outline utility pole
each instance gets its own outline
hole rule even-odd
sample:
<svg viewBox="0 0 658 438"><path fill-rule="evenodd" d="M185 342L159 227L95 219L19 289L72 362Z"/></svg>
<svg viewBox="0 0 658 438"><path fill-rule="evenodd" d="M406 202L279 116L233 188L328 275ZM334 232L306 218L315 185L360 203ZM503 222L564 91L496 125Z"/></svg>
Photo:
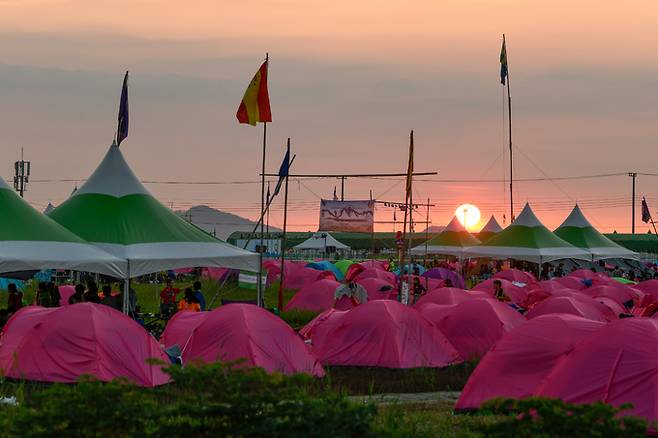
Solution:
<svg viewBox="0 0 658 438"><path fill-rule="evenodd" d="M628 176L632 178L632 210L631 214L632 222L632 234L635 234L635 215L636 193L636 181L637 173L635 172L630 172L629 171Z"/></svg>
<svg viewBox="0 0 658 438"><path fill-rule="evenodd" d="M20 161L16 161L15 164L14 189L19 193L20 197L24 197L24 193L27 189L27 185L29 181L30 171L30 167L31 163L24 160L23 151L23 147L21 147L21 157Z"/></svg>

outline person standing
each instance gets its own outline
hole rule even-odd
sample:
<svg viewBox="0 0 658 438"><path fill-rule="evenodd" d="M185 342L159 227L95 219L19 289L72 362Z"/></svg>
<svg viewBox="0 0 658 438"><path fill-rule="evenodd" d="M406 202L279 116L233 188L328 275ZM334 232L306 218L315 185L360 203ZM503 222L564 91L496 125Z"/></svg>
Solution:
<svg viewBox="0 0 658 438"><path fill-rule="evenodd" d="M23 297L23 293L19 291L14 283L10 283L8 286L8 293L9 291L7 309L9 313L13 313L19 310L23 305L22 301Z"/></svg>
<svg viewBox="0 0 658 438"><path fill-rule="evenodd" d="M84 297L85 289L84 285L78 283L75 287L75 291L73 295L70 296L68 301L70 305L71 304L81 303L85 301Z"/></svg>
<svg viewBox="0 0 658 438"><path fill-rule="evenodd" d="M160 305L160 313L169 315L175 312L176 306L177 301L176 300L178 294L180 293L180 289L174 287L172 279L167 278L165 286L160 293L161 304Z"/></svg>
<svg viewBox="0 0 658 438"><path fill-rule="evenodd" d="M200 281L195 281L193 285L194 296L200 307L200 310L203 311L206 309L206 303L205 298L201 290L202 286L202 285Z"/></svg>
<svg viewBox="0 0 658 438"><path fill-rule="evenodd" d="M104 285L102 291L103 289L103 298L100 303L113 308L116 310L120 311L121 309L120 305L116 297L112 295L111 285Z"/></svg>
<svg viewBox="0 0 658 438"><path fill-rule="evenodd" d="M100 304L100 298L98 294L98 287L94 281L89 281L87 284L87 292L84 293L84 301L86 302L90 302Z"/></svg>

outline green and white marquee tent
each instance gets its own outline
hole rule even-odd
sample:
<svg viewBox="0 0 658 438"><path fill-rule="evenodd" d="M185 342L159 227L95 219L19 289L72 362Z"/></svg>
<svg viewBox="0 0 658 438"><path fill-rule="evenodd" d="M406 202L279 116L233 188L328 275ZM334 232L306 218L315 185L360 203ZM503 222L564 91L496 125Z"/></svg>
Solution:
<svg viewBox="0 0 658 438"><path fill-rule="evenodd" d="M477 238L481 241L484 242L501 232L503 229L497 221L493 214L488 221L483 227L477 234Z"/></svg>
<svg viewBox="0 0 658 438"><path fill-rule="evenodd" d="M126 262L90 244L32 207L15 193L4 181L0 179L0 235L0 272L9 272L27 270L55 269L59 268L95 272L119 277L126 268Z"/></svg>
<svg viewBox="0 0 658 438"><path fill-rule="evenodd" d="M545 227L537 218L527 203L515 222L495 236L480 245L468 249L468 255L474 257L489 257L499 259L514 259L540 263L569 258L587 260L591 260L591 254L583 249L574 246L558 237Z"/></svg>
<svg viewBox="0 0 658 438"><path fill-rule="evenodd" d="M575 246L583 249L591 254L593 260L598 260L610 258L632 259L639 260L638 254L619 245L606 237L595 229L585 217L577 204L566 219L554 232L559 237Z"/></svg>
<svg viewBox="0 0 658 438"><path fill-rule="evenodd" d="M455 216L446 227L443 231L425 243L412 248L411 253L415 255L426 254L430 254L451 255L460 257L464 255L466 249L480 243L481 242L468 232Z"/></svg>
<svg viewBox="0 0 658 438"><path fill-rule="evenodd" d="M137 178L126 162L118 146L113 144L98 167L86 182L66 201L52 211L50 217L80 237L113 255L127 261L127 265L121 276L125 279L163 270L195 266L222 267L259 271L259 258L257 254L239 248L219 240L181 218L153 197Z"/></svg>

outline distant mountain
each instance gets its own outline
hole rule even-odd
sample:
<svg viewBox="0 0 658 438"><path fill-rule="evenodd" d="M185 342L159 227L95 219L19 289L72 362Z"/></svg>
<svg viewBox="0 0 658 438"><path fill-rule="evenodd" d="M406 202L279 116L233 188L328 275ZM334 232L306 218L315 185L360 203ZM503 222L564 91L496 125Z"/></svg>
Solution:
<svg viewBox="0 0 658 438"><path fill-rule="evenodd" d="M255 224L253 221L233 214L214 209L204 205L191 207L189 210L176 212L179 216L210 233L216 232L216 235L219 239L226 240L230 234L236 231L243 231L245 232L252 231ZM281 230L275 227L270 226L270 232L280 232Z"/></svg>

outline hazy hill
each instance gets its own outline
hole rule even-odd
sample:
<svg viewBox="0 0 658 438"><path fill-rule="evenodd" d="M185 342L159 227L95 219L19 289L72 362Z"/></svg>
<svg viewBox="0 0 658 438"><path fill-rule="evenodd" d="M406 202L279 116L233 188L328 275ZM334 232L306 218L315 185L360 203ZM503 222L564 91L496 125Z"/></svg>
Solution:
<svg viewBox="0 0 658 438"><path fill-rule="evenodd" d="M214 209L204 205L199 205L191 208L185 211L176 211L178 215L210 233L216 230L216 235L219 239L226 240L231 233L237 231L252 231L255 224L253 221L233 214ZM281 231L280 229L270 226L270 231L277 232Z"/></svg>

